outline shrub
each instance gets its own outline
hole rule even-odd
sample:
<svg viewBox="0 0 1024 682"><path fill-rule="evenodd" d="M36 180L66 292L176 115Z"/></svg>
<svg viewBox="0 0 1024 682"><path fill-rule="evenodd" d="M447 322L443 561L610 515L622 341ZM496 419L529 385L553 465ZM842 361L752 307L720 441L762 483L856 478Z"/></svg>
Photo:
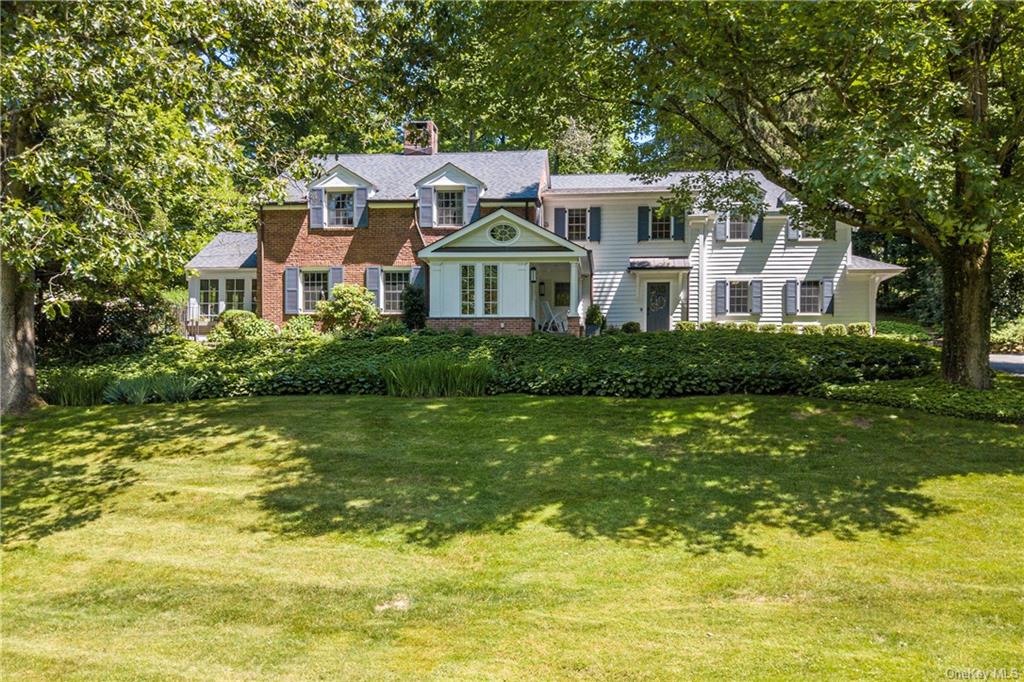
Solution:
<svg viewBox="0 0 1024 682"><path fill-rule="evenodd" d="M721 321L717 323L717 329L731 330L735 330L737 326L735 322L731 321Z"/></svg>
<svg viewBox="0 0 1024 682"><path fill-rule="evenodd" d="M699 328L696 322L683 320L677 322L673 328L677 331L690 332L695 331Z"/></svg>
<svg viewBox="0 0 1024 682"><path fill-rule="evenodd" d="M783 334L800 334L800 329L798 325L790 323L780 325L779 332Z"/></svg>
<svg viewBox="0 0 1024 682"><path fill-rule="evenodd" d="M768 323L760 325L759 330L761 333L772 334L778 333L779 329L779 325L773 324Z"/></svg>
<svg viewBox="0 0 1024 682"><path fill-rule="evenodd" d="M622 329L619 327L613 326L609 326L603 330L602 335L618 335L622 333Z"/></svg>
<svg viewBox="0 0 1024 682"><path fill-rule="evenodd" d="M42 396L48 403L64 406L90 406L104 403L104 391L107 385L111 380L111 375L106 372L93 373L75 369L69 368L56 371L50 375L47 382L40 387Z"/></svg>
<svg viewBox="0 0 1024 682"><path fill-rule="evenodd" d="M935 348L888 339L777 334L741 334L723 329L684 334L605 334L585 340L563 335L539 334L527 337L426 334L341 338L327 334L304 340L261 339L208 347L181 339L156 344L141 354L120 357L99 365L73 368L96 374L106 372L116 379L180 373L197 379L194 398L324 393L385 393L386 385L382 368L394 361L444 354L459 363L486 361L494 369L489 392L558 395L661 396L728 393L802 393L821 383L842 384L923 376L936 369L938 353ZM51 387L59 368L41 367L41 386Z"/></svg>
<svg viewBox="0 0 1024 682"><path fill-rule="evenodd" d="M128 378L118 379L107 385L104 392L104 401L110 403L119 403L135 405L141 405L156 397L153 388L153 380L149 377L137 376Z"/></svg>
<svg viewBox="0 0 1024 682"><path fill-rule="evenodd" d="M392 336L405 336L409 331L406 325L397 320L391 319L383 319L373 330L373 335L381 337Z"/></svg>
<svg viewBox="0 0 1024 682"><path fill-rule="evenodd" d="M485 361L462 362L445 355L434 355L425 357L396 360L384 366L383 373L387 394L396 396L417 398L438 397L474 396L485 395L493 374L493 367Z"/></svg>
<svg viewBox="0 0 1024 682"><path fill-rule="evenodd" d="M758 323L751 321L742 321L737 324L737 328L741 331L748 332L758 332Z"/></svg>
<svg viewBox="0 0 1024 682"><path fill-rule="evenodd" d="M409 285L403 290L402 297L403 310L402 319L407 328L413 330L422 329L426 327L427 311L427 303L424 288Z"/></svg>
<svg viewBox="0 0 1024 682"><path fill-rule="evenodd" d="M635 334L641 332L641 327L639 322L634 321L630 321L622 324L621 331L625 334Z"/></svg>
<svg viewBox="0 0 1024 682"><path fill-rule="evenodd" d="M315 317L321 324L322 331L371 329L379 323L381 316L377 306L375 294L364 287L356 285L338 284L333 288L331 300L322 300L317 303Z"/></svg>
<svg viewBox="0 0 1024 682"><path fill-rule="evenodd" d="M876 325L876 334L882 337L902 339L907 341L926 342L930 340L931 336L924 327L916 323L891 320L879 320Z"/></svg>
<svg viewBox="0 0 1024 682"><path fill-rule="evenodd" d="M1006 352L1011 353L1024 352L1024 317L1003 324L996 328L991 335L991 345L993 350L997 352Z"/></svg>
<svg viewBox="0 0 1024 682"><path fill-rule="evenodd" d="M857 323L852 323L847 326L847 330L850 335L855 336L866 337L871 336L872 328L870 322L861 322Z"/></svg>
<svg viewBox="0 0 1024 682"><path fill-rule="evenodd" d="M929 377L897 381L877 382L849 385L825 384L812 390L812 395L839 400L897 407L910 407L937 414L995 421L1020 423L1024 422L1024 378L1001 375L996 375L992 390L976 390L947 383L936 377Z"/></svg>
<svg viewBox="0 0 1024 682"><path fill-rule="evenodd" d="M823 333L828 336L846 336L848 332L844 324L829 324L824 326Z"/></svg>
<svg viewBox="0 0 1024 682"><path fill-rule="evenodd" d="M186 402L192 399L198 386L198 380L184 374L164 374L153 377L149 384L153 395L160 401L169 403L180 402Z"/></svg>
<svg viewBox="0 0 1024 682"><path fill-rule="evenodd" d="M605 317L602 313L599 305L595 304L591 304L586 310L585 319L585 324L589 326L595 326L601 328L603 328L605 324Z"/></svg>
<svg viewBox="0 0 1024 682"><path fill-rule="evenodd" d="M819 324L807 324L802 327L802 334L805 335L815 335L815 336L824 334L824 328Z"/></svg>
<svg viewBox="0 0 1024 682"><path fill-rule="evenodd" d="M224 343L239 340L270 338L276 334L276 329L273 324L258 317L252 312L244 310L225 310L218 318L217 323L209 334L208 339L211 343Z"/></svg>
<svg viewBox="0 0 1024 682"><path fill-rule="evenodd" d="M306 315L297 315L287 320L281 328L281 338L294 340L311 338L317 335L316 324L312 316Z"/></svg>
<svg viewBox="0 0 1024 682"><path fill-rule="evenodd" d="M470 326L463 326L457 330L458 336L465 337L471 337L476 336L476 332L474 328Z"/></svg>

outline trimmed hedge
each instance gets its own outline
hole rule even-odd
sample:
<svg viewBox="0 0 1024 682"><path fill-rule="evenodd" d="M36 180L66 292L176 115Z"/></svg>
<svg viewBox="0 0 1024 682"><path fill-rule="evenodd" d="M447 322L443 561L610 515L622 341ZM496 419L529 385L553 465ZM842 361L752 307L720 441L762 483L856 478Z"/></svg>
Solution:
<svg viewBox="0 0 1024 682"><path fill-rule="evenodd" d="M898 407L911 407L932 413L976 419L1016 423L1024 422L1024 378L996 375L992 390L981 391L949 384L934 376L900 381L874 382L855 385L824 384L812 390L811 395L832 399Z"/></svg>
<svg viewBox="0 0 1024 682"><path fill-rule="evenodd" d="M101 365L81 366L75 371L86 374L107 374L114 379L171 374L195 377L195 398L234 396L325 393L385 393L384 367L395 360L443 354L459 362L487 361L495 369L488 386L488 393L526 393L546 395L602 395L638 397L731 393L805 393L821 383L842 384L925 376L936 369L938 355L934 349L897 341L868 338L743 333L737 330L720 329L689 333L615 334L584 338L540 334L526 337L463 336L452 334L427 334L366 338L339 338L329 335L304 340L270 339L230 342L212 348L181 339L166 338L146 352ZM45 394L66 368L41 368L39 377Z"/></svg>

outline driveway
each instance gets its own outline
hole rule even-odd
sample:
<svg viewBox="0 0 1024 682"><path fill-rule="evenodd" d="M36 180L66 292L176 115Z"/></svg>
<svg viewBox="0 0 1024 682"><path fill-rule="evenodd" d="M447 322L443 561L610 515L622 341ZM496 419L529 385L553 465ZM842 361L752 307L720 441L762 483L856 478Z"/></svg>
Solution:
<svg viewBox="0 0 1024 682"><path fill-rule="evenodd" d="M990 364L992 368L996 370L1020 375L1024 375L1024 354L990 354Z"/></svg>

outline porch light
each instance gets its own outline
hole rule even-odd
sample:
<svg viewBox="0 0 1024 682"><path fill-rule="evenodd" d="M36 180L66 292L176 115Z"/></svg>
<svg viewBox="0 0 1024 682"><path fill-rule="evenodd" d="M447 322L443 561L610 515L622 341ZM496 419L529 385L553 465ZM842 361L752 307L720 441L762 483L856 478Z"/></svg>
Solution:
<svg viewBox="0 0 1024 682"><path fill-rule="evenodd" d="M534 284L537 280L537 272L536 267L531 266L529 272L529 281Z"/></svg>

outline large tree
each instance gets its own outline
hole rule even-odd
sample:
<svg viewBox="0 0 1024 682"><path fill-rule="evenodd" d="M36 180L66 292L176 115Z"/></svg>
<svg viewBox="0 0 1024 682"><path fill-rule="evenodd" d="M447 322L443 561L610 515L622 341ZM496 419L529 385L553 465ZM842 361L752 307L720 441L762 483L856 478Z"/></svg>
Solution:
<svg viewBox="0 0 1024 682"><path fill-rule="evenodd" d="M944 288L943 372L947 380L983 389L991 384L988 355L993 247L1004 233L1020 233L1024 219L1024 174L1019 159L1024 130L1024 5L1017 3L799 3L508 3L489 5L481 12L476 61L485 68L475 77L480 88L503 96L507 117L521 125L529 115L545 119L560 113L614 115L631 124L639 140L636 172L655 175L682 167L758 170L802 202L796 219L812 225L834 218L866 231L899 234L921 245L941 266ZM737 183L715 189L707 185L679 187L678 200L694 202L700 189L705 203L736 194Z"/></svg>
<svg viewBox="0 0 1024 682"><path fill-rule="evenodd" d="M357 150L387 148L396 142L386 85L378 78L380 55L366 48L390 27L384 22L370 28L359 18L368 14L347 2L267 0L190 3L152 0L133 3L4 2L0 7L2 27L2 223L0 235L0 347L3 365L0 404L4 411L18 410L35 401L33 313L40 302L45 310L64 308L68 291L82 292L98 282L133 290L156 273L178 271L202 234L244 220L244 198L274 189L268 182L308 150L327 146Z"/></svg>

